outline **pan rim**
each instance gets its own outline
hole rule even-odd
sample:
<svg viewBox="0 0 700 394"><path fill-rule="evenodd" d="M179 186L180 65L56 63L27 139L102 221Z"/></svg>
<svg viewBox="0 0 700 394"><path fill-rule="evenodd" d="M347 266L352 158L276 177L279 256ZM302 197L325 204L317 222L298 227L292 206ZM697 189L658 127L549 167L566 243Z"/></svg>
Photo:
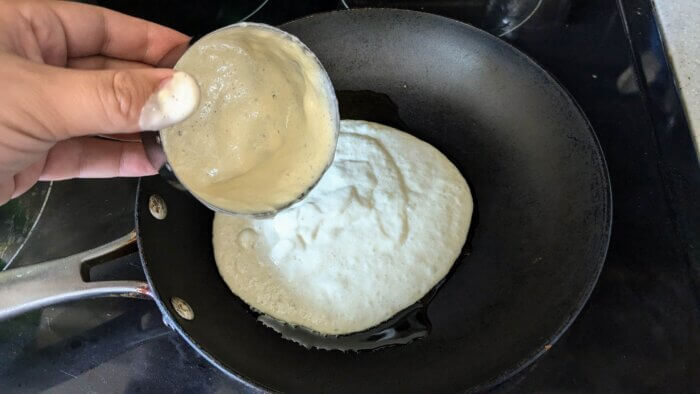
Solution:
<svg viewBox="0 0 700 394"><path fill-rule="evenodd" d="M157 286L155 286L152 276L148 268L147 258L144 255L143 239L141 235L140 216L140 200L142 196L142 177L138 181L135 199L135 210L136 236L138 248L138 253L147 282L151 290L152 297L162 315L164 324L176 332L180 337L186 341L188 345L211 364L230 378L242 384L248 388L270 391L272 389L258 381L236 371L232 368L228 368L224 366L222 361L218 360L215 356L206 351L193 337L189 335L166 305Z"/></svg>
<svg viewBox="0 0 700 394"><path fill-rule="evenodd" d="M573 112L578 114L584 122L591 138L599 163L596 167L605 195L601 216L604 221L600 231L592 244L600 246L598 250L592 252L598 259L596 271L586 283L575 303L576 307L572 309L557 329L544 340L544 345L532 351L518 363L505 370L493 378L475 386L462 388L467 392L478 392L490 389L508 380L524 370L549 350L549 346L555 344L577 318L587 303L598 281L605 263L611 236L613 213L612 187L605 155L599 140L588 118L580 105L558 79L529 56L509 43L485 31L466 23L443 16L420 11L386 8L357 8L345 10L336 10L308 15L276 26L284 31L290 25L339 13L363 14L368 13L389 13L409 15L419 15L449 23L491 40L495 40L503 48L510 51L536 69L543 73L544 78L549 80L566 100L575 108ZM139 222L139 201L142 192L141 181L139 180L136 195L135 217L139 254L146 278L152 290L154 300L163 315L164 322L175 331L198 353L227 376L249 388L268 391L273 389L258 381L238 372L232 368L225 367L222 362L202 348L186 331L168 309L152 280L143 251Z"/></svg>

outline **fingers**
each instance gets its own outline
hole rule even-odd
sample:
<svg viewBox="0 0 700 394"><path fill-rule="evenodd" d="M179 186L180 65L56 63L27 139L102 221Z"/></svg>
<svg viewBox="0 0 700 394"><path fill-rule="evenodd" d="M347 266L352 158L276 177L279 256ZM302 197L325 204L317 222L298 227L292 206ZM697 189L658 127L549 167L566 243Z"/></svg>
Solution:
<svg viewBox="0 0 700 394"><path fill-rule="evenodd" d="M119 141L130 142L139 142L142 140L141 133L126 133L122 134L102 135L95 135L96 138L102 138Z"/></svg>
<svg viewBox="0 0 700 394"><path fill-rule="evenodd" d="M141 176L152 175L156 173L146 156L143 146L140 142L125 142L84 137L61 142L54 146L48 153L43 155L35 162L15 175L0 179L0 205L23 194L28 190L39 180L58 180L79 177L86 177L97 178L123 176Z"/></svg>
<svg viewBox="0 0 700 394"><path fill-rule="evenodd" d="M84 178L128 177L152 175L157 172L150 163L147 158L142 144L135 142L123 142L87 137L81 137L60 142L49 151L39 180L59 180L79 177Z"/></svg>
<svg viewBox="0 0 700 394"><path fill-rule="evenodd" d="M189 47L190 41L182 43L177 46L173 47L169 52L164 55L156 65L156 66L161 67L165 67L170 68L174 67L178 60L182 57L185 52Z"/></svg>
<svg viewBox="0 0 700 394"><path fill-rule="evenodd" d="M54 69L43 85L41 95L57 119L51 119L48 123L57 129L55 134L61 139L98 133L134 132L139 130L138 122L142 108L152 93L166 80L172 76L172 70L164 69L132 69L89 71L82 71L63 69Z"/></svg>
<svg viewBox="0 0 700 394"><path fill-rule="evenodd" d="M14 180L13 176L5 179L0 178L0 206L8 202L11 198L14 192L15 188Z"/></svg>
<svg viewBox="0 0 700 394"><path fill-rule="evenodd" d="M199 102L199 89L195 81L187 74L169 69L132 69L128 67L116 70L84 71L55 68L39 76L45 80L41 85L41 96L48 109L40 109L44 113L36 115L54 117L42 122L56 129L51 133L60 140L83 135L125 133L143 130L156 130L184 120L195 110Z"/></svg>
<svg viewBox="0 0 700 394"><path fill-rule="evenodd" d="M177 54L181 55L188 43L189 37L172 29L150 22L99 7L83 4L67 2L50 2L36 5L41 7L45 5L51 8L60 21L63 29L69 58L90 56L99 54L115 58L140 62L156 66L170 67L174 62L173 57ZM165 60L169 64L161 63Z"/></svg>
<svg viewBox="0 0 700 394"><path fill-rule="evenodd" d="M15 198L23 194L35 184L39 178L44 167L46 156L45 154L42 158L31 165L14 176L14 192L11 198Z"/></svg>
<svg viewBox="0 0 700 394"><path fill-rule="evenodd" d="M85 57L68 59L66 66L74 69L91 70L114 69L139 69L148 68L151 66L144 63L132 61L110 58L105 56L97 55L95 56L89 56Z"/></svg>

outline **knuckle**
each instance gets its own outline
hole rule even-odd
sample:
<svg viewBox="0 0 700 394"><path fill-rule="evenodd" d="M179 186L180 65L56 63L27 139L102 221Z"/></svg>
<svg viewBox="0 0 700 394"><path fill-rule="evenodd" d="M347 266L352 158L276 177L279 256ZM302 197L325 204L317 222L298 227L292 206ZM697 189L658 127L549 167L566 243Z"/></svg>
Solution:
<svg viewBox="0 0 700 394"><path fill-rule="evenodd" d="M131 122L134 119L138 118L141 109L139 104L141 95L135 76L130 72L122 70L117 70L111 74L111 79L107 85L106 91L103 95L102 101L105 107L105 111L114 124L120 125Z"/></svg>
<svg viewBox="0 0 700 394"><path fill-rule="evenodd" d="M124 71L116 71L113 75L112 85L118 109L118 113L124 118L129 119L133 111L134 104L137 100L138 93L136 87L135 79L131 73Z"/></svg>

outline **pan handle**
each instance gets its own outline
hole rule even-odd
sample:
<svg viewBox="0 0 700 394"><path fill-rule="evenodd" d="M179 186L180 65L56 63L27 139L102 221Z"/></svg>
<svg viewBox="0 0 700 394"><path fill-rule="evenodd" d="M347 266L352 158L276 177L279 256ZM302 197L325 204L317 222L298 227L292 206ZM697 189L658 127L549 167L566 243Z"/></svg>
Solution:
<svg viewBox="0 0 700 394"><path fill-rule="evenodd" d="M150 298L151 294L147 283L140 281L110 281L90 282L90 268L97 265L137 251L135 230L122 237L99 247L64 258L8 270L0 273L0 320L9 318L39 308L78 299L108 296L118 296L136 298Z"/></svg>

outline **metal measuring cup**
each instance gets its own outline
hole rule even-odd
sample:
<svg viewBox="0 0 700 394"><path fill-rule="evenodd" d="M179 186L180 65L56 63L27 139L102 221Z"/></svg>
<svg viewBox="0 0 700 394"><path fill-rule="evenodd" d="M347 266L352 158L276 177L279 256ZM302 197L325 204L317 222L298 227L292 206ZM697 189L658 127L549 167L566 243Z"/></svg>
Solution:
<svg viewBox="0 0 700 394"><path fill-rule="evenodd" d="M213 211L228 214L239 214L257 217L269 217L303 199L320 180L332 163L340 127L340 118L337 99L330 78L320 61L312 51L296 37L275 27L258 23L242 22L223 27L213 31L199 38L190 41L189 47L185 53L191 49L193 44L200 39L217 33L223 30L247 27L252 26L268 30L280 35L285 38L292 41L303 49L305 54L309 55L319 66L323 83L327 90L328 104L331 109L332 119L334 124L333 151L323 169L307 189L293 199L271 209L258 212L234 212L216 205L188 189L184 182L179 179L168 160L162 145L162 131L141 133L141 137L148 159L161 176L177 189L190 192L196 199Z"/></svg>

